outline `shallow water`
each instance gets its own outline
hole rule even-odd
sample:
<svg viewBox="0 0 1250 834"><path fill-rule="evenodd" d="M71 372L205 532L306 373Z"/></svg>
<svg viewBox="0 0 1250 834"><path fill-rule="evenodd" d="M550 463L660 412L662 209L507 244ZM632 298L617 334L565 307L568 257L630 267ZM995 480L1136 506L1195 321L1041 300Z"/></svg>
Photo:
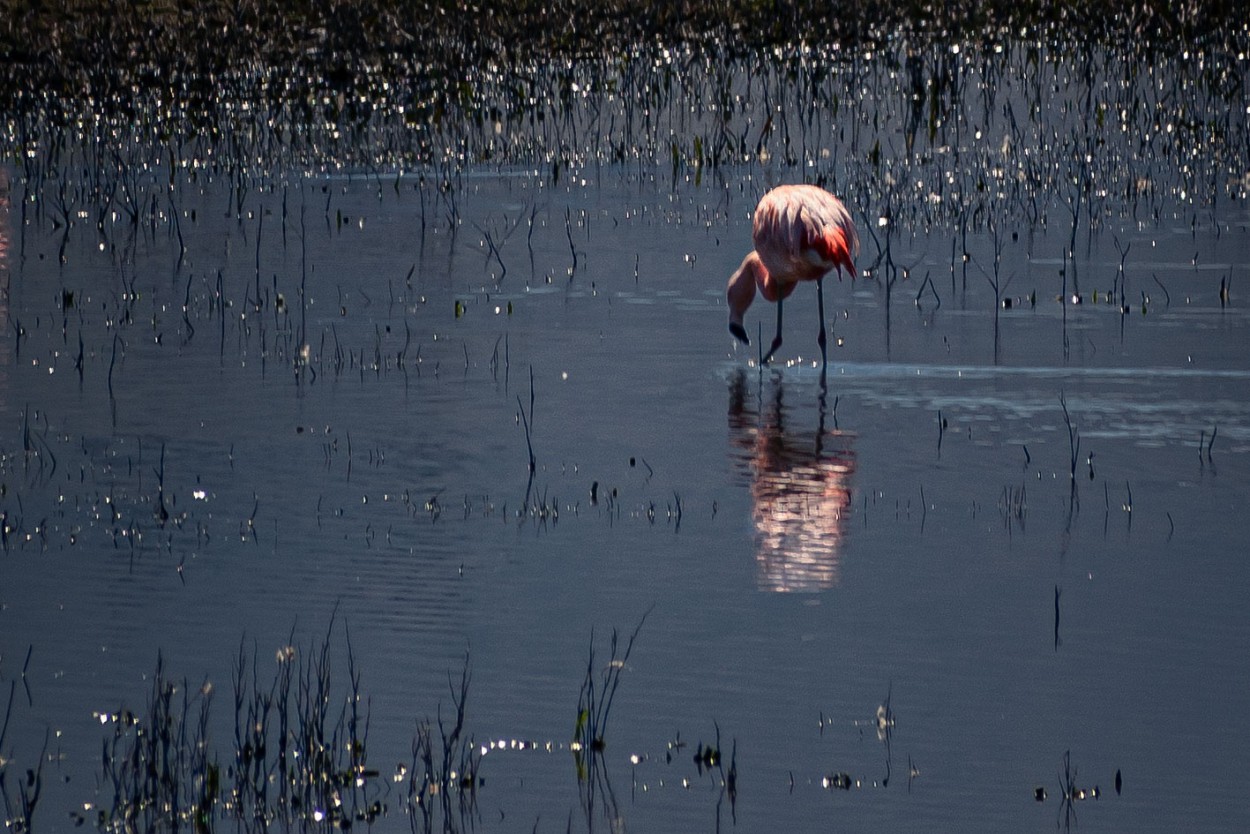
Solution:
<svg viewBox="0 0 1250 834"><path fill-rule="evenodd" d="M495 831L606 828L612 819L635 830L874 828L1046 829L1075 817L1085 830L1244 830L1250 629L1241 517L1250 497L1250 317L1239 297L1250 253L1250 211L1225 202L1210 229L1121 229L1128 312L1089 296L1091 284L1110 290L1121 261L1109 230L1088 236L1076 253L1086 301L1064 308L1058 267L1067 232L1036 229L1002 248L1013 308L998 310L986 273L952 268L949 233L895 239L895 259L912 265L887 298L881 280L832 283L826 301L833 328L826 390L816 363L814 292L801 287L787 308L784 360L762 371L726 332L723 286L749 241L749 212L770 175L745 170L742 183L677 181L608 169L553 183L548 173L481 171L463 181L453 212L415 179L303 178L245 197L238 213L228 185L203 182L178 194L186 251L164 230L101 246L89 228L20 222L21 186L9 171L0 271L6 282L0 362L4 536L0 590L0 685L12 715L0 754L29 769L51 731L36 822L54 831L111 803L100 781L101 712L143 711L159 652L171 679L214 683L212 742L225 767L233 760L232 670L242 646L267 681L283 645L314 650L329 629L337 687L345 686L347 637L369 711L368 762L381 773L366 792L387 806L379 831L409 826L394 766L409 761L416 722L450 708L449 676L471 666L466 729L478 743L536 741L538 749L488 751L474 809L452 825ZM604 663L611 629L629 634L646 615L611 711L598 788L580 782L569 746L592 638ZM734 802L692 758L718 736L737 766ZM1076 787L1101 789L1102 799L1062 805L1060 775L1068 751ZM993 240L971 235L973 263L989 263ZM762 303L747 319L768 334L773 311ZM895 718L887 737L878 733L879 705ZM1075 462L1062 403L1080 440ZM1231 303L1220 304L1220 279L1231 277ZM845 772L850 791L825 785Z"/></svg>
<svg viewBox="0 0 1250 834"><path fill-rule="evenodd" d="M422 721L451 721L462 668L470 669L465 729L481 762L473 791L449 782L429 827L508 831L870 828L1244 830L1249 627L1240 515L1250 499L1250 320L1241 297L1250 262L1242 60L1223 50L1189 50L1143 67L1134 55L1069 52L1022 38L1004 43L907 45L858 56L811 48L747 55L643 45L630 60L487 68L458 85L445 119L406 118L428 105L385 78L366 123L300 119L224 99L218 146L192 117L157 105L134 125L79 119L77 141L43 118L6 122L0 189L0 700L0 785L9 822L37 784L36 827L57 830L126 810L114 797L120 751L140 738L157 670L209 716L203 752L220 766L219 824L229 825L247 755L244 695L294 673L331 682L330 709L367 712L367 732L328 747L365 758L339 793L349 811L377 802L379 830L425 829L407 782ZM746 252L751 208L768 186L804 178L844 195L864 239L859 282L829 282L830 363L822 384L811 287L791 297L780 361L765 370L725 330L724 281ZM571 750L586 670L620 676L600 755ZM274 822L318 829L325 797ZM746 319L757 343L769 339L774 311L761 302ZM629 659L614 664L609 635L639 628ZM211 764L172 780L186 797L206 784ZM1064 802L1064 790L1097 788L1100 799Z"/></svg>

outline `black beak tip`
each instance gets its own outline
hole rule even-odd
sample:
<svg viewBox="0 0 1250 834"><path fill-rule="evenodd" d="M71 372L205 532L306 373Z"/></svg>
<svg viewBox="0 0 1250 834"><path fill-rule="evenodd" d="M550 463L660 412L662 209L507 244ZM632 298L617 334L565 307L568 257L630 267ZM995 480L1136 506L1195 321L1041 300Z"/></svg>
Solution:
<svg viewBox="0 0 1250 834"><path fill-rule="evenodd" d="M731 334L744 344L749 345L750 341L742 325L735 323L729 323L729 329Z"/></svg>

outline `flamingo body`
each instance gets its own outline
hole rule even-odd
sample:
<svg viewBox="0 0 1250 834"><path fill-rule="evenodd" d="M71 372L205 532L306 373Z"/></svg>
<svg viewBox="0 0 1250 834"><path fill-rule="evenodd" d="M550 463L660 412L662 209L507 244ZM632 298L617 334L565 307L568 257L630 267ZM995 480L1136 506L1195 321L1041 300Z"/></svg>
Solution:
<svg viewBox="0 0 1250 834"><path fill-rule="evenodd" d="M840 276L844 268L853 279L856 275L853 258L858 254L858 235L848 211L839 199L823 189L809 185L786 185L775 188L764 195L756 209L753 222L753 249L731 277L728 284L729 328L732 334L746 344L750 343L743 324L744 315L758 293L778 306L778 322L776 336L764 361L768 361L782 342L782 303L794 290L800 281L813 280L817 282L821 327L818 341L825 358L825 331L823 311L823 277L836 267Z"/></svg>

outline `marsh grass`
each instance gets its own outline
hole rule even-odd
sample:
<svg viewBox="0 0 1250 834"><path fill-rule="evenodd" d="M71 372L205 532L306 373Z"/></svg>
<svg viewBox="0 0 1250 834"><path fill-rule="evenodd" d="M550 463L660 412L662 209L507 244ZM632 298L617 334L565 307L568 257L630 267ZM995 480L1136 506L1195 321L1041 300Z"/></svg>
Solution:
<svg viewBox="0 0 1250 834"><path fill-rule="evenodd" d="M265 830L274 825L302 827L317 822L347 828L354 822L371 822L383 813L377 771L368 767L367 748L369 718L349 640L346 636L347 685L336 685L331 670L332 623L323 641L305 654L289 644L277 651L273 678L261 672L257 659L241 647L233 677L234 734L225 756L213 737L212 707L216 688L208 680L196 688L168 676L163 658L159 656L144 709L138 712L123 708L97 717L113 730L103 743L101 799L97 823L102 831L209 829L227 819L244 830Z"/></svg>
<svg viewBox="0 0 1250 834"><path fill-rule="evenodd" d="M233 183L233 211L241 216L249 193L274 183L275 171L352 170L399 190L401 170L420 170L424 236L427 202L444 204L450 229L458 219L457 197L466 165L538 165L557 185L580 167L606 165L671 166L674 181L744 164L795 167L861 206L889 206L900 233L942 222L969 234L999 215L1040 226L1070 220L1072 251L1080 229L1096 230L1114 202L1127 198L1135 215L1154 215L1172 192L1207 200L1244 173L1246 126L1234 116L1245 96L1245 70L1235 58L1250 36L1234 4L1216 1L1173 4L990 3L986 4L688 2L676 7L621 0L601 4L517 2L474 9L448 1L417 7L382 2L286 4L208 0L185 7L164 2L115 7L75 0L0 1L0 150L19 167L37 214L64 232L91 226L110 243L145 231L185 243L178 184L182 178L225 176ZM484 226L487 243L501 271L503 234ZM1159 155L1177 159L1166 175L1148 164ZM566 217L573 271L581 261Z"/></svg>
<svg viewBox="0 0 1250 834"><path fill-rule="evenodd" d="M11 681L3 719L0 723L0 799L3 803L3 817L1 821L6 831L23 834L34 830L34 815L43 789L43 765L46 760L50 732L46 732L43 747L33 767L28 767L23 771L15 765L17 761L5 746L17 691L17 681Z"/></svg>
<svg viewBox="0 0 1250 834"><path fill-rule="evenodd" d="M600 665L596 660L595 638L592 630L585 676L579 693L577 717L571 745L580 781L594 780L598 769L600 755L605 750L607 743L606 733L613 703L634 644L650 612L647 611L621 648L618 631L613 628L609 642L609 656L607 662Z"/></svg>
<svg viewBox="0 0 1250 834"><path fill-rule="evenodd" d="M712 183L729 204L744 182L802 178L841 193L877 247L866 276L884 287L887 347L892 296L920 265L910 248L918 237L951 233L950 297L959 300L978 270L993 290L995 351L1013 272L1002 257L1061 257L1062 299L1078 294L1079 250L1109 225L1214 224L1215 206L1250 195L1250 126L1232 115L1245 109L1250 28L1221 2L1119 10L1097 4L844 4L733 2L725 8L700 0L672 8L619 0L600 5L515 3L471 13L459 4L409 6L205 2L188 8L163 2L108 8L76 0L0 0L0 91L0 167L13 170L10 203L21 233L59 235L59 262L71 276L86 252L101 252L116 272L110 294L67 283L60 290L61 337L83 387L105 378L114 422L128 381L127 355L151 341L170 354L207 338L225 362L230 350L258 356L262 376L285 373L299 387L342 380L403 381L473 362L469 343L455 358L417 340L406 312L402 330L367 321L371 289L337 285L337 321L308 315L317 295L309 236L339 234L350 225L329 175L420 200L422 240L446 230L454 249L467 171L525 167L560 189L607 171L625 179ZM596 266L589 215L568 206L539 230L567 244L568 263L535 264L536 200L501 218L470 222L480 237L486 292L566 272L570 283ZM228 214L256 254L245 267L203 267L196 195L209 184L226 185ZM536 489L533 416L517 397L530 472L519 518L555 521L557 505ZM154 304L167 289L133 267L144 248L167 244L181 304ZM47 481L58 467L43 424L32 421L23 437L26 471ZM15 359L52 332L48 321L12 313L7 321ZM8 506L0 539L6 550L38 517ZM298 268L280 276L263 253L298 246ZM942 307L936 280L926 271L914 299L918 308ZM160 489L154 521L169 537L175 496ZM529 278L507 246L525 220ZM135 546L153 519L135 517L115 540ZM413 269L390 297L414 312ZM1113 288L1126 311L1125 247ZM1075 311L1062 305L1065 356ZM1221 304L1232 303L1230 273L1220 292ZM475 310L458 299L448 318ZM500 364L497 342L489 364L495 378Z"/></svg>
<svg viewBox="0 0 1250 834"><path fill-rule="evenodd" d="M482 760L481 750L466 730L466 708L471 677L467 655L458 684L448 674L448 681L453 716L448 722L444 721L441 702L434 723L427 718L418 724L412 747L412 758L406 785L410 827L415 832L429 832L440 829L445 831L468 827L476 817L478 788L482 783L480 772Z"/></svg>
<svg viewBox="0 0 1250 834"><path fill-rule="evenodd" d="M372 61L399 61L409 54L426 66L451 70L501 55L514 61L540 56L577 57L653 38L670 44L723 39L746 48L790 43L798 30L815 40L877 44L904 30L914 36L938 37L1025 27L1073 30L1091 39L1150 34L1155 42L1215 35L1220 25L1238 15L1239 5L1228 0L1193 0L1177 4L1146 3L1128 7L1108 2L1079 3L1062 0L932 4L909 0L882 3L785 0L781 2L693 0L677 5L621 0L592 4L519 0L473 7L457 0L418 4L371 0L346 5L323 0L293 5L269 0L201 0L187 5L167 0L120 6L85 0L5 0L0 5L6 25L0 28L0 51L18 67L43 69L38 82L58 82L73 91L76 79L98 77L98 84L123 87L145 79L155 66L168 66L181 75L214 75L262 57L275 64L323 63L336 83L349 89L355 72Z"/></svg>
<svg viewBox="0 0 1250 834"><path fill-rule="evenodd" d="M232 672L233 720L224 741L213 713L215 687L207 680L197 687L171 677L159 654L145 705L138 712L123 707L96 717L112 730L103 742L97 825L101 831L213 830L222 826L244 831L327 829L346 830L372 824L396 809L406 816L413 831L463 830L475 819L482 753L467 728L467 704L471 678L467 656L458 681L448 674L452 713L446 718L440 703L435 719L419 720L413 740L410 766L400 765L389 781L402 788L398 810L385 803L392 790L369 760L369 703L345 626L340 649L333 618L322 640L297 649L293 637L277 650L271 671L266 671L257 654L241 646ZM11 790L7 779L8 761L0 758L0 782L11 831L26 831L38 797L41 767Z"/></svg>
<svg viewBox="0 0 1250 834"><path fill-rule="evenodd" d="M350 637L345 627L347 681L341 689L333 685L331 648L333 621L319 647L310 647L306 657L290 643L276 653L277 675L266 688L255 664L241 648L234 675L235 722L233 810L237 817L262 821L326 820L338 824L372 820L382 813L382 806L375 799L379 774L367 764L369 704L361 689L361 676L352 653Z"/></svg>
<svg viewBox="0 0 1250 834"><path fill-rule="evenodd" d="M185 679L180 684L166 677L163 658L159 654L145 709L141 715L122 708L115 713L99 715L101 722L114 725L111 737L105 739L102 752L102 796L109 798L101 803L97 823L101 830L112 831L155 830L205 826L210 822L221 795L220 767L209 755L208 721L213 689L208 683L193 690Z"/></svg>
<svg viewBox="0 0 1250 834"><path fill-rule="evenodd" d="M333 618L322 639L300 650L292 637L277 651L270 671L242 644L232 670L233 720L224 745L213 710L217 688L208 680L197 686L169 675L164 657L158 654L144 706L137 711L124 707L95 715L110 731L103 741L96 825L102 831L212 830L223 825L246 831L323 827L346 829L376 822L393 810L382 799L391 792L368 759L369 704L345 626L342 650L338 650ZM458 680L449 673L450 710L417 722L409 765L399 766L391 780L402 787L402 810L414 832L470 829L476 820L484 750L469 733L467 717L471 676L467 656ZM622 646L613 630L607 663L600 665L593 634L578 704L578 721L570 745L588 814L602 801L609 810L617 806L602 758L612 706L635 641L646 619L646 614ZM10 789L7 759L0 759L0 782L11 831L28 831L42 780L41 765ZM700 774L714 774L719 781L720 802L727 798L733 810L737 796L736 742L726 764L717 725L715 743L698 747L693 759ZM10 712L16 685L10 686ZM336 671L345 663L346 678Z"/></svg>

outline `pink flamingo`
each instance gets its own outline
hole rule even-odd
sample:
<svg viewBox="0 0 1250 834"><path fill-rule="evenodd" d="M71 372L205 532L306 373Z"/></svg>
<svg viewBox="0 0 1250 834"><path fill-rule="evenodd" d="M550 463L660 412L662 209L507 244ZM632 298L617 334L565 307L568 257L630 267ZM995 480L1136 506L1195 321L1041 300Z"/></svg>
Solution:
<svg viewBox="0 0 1250 834"><path fill-rule="evenodd" d="M777 303L777 328L775 337L763 362L768 362L782 343L782 304L801 280L816 280L820 318L819 342L823 361L827 366L826 333L823 305L823 277L836 266L840 278L844 267L854 280L856 273L853 259L858 253L858 236L852 219L841 201L823 189L809 185L784 185L767 192L756 207L753 225L754 248L730 278L727 290L730 332L745 344L751 344L742 322L744 315L759 291L765 299Z"/></svg>

